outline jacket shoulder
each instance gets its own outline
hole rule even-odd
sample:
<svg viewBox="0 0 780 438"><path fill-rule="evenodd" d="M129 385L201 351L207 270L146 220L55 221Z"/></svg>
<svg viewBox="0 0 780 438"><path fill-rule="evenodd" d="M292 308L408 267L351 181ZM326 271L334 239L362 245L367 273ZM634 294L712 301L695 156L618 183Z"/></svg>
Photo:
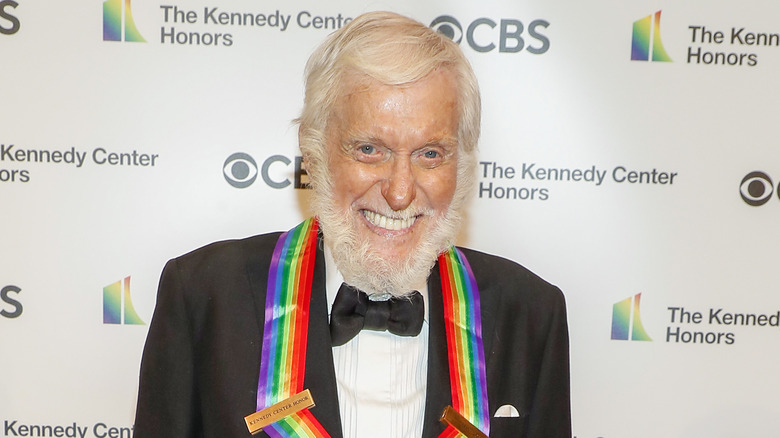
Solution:
<svg viewBox="0 0 780 438"><path fill-rule="evenodd" d="M465 255L477 280L480 291L490 291L490 295L499 294L503 302L522 302L526 306L538 306L542 308L558 307L564 304L564 298L560 289L542 278L517 262L498 256L467 248L459 248Z"/></svg>
<svg viewBox="0 0 780 438"><path fill-rule="evenodd" d="M185 270L195 273L207 273L216 268L225 269L231 267L243 266L254 259L269 259L281 232L275 232L239 239L226 240L211 243L170 260L168 264L176 264L180 270Z"/></svg>
<svg viewBox="0 0 780 438"><path fill-rule="evenodd" d="M173 294L182 296L192 309L201 308L216 299L220 302L229 297L235 297L239 290L252 290L252 280L261 281L266 276L275 245L281 233L270 233L241 239L214 242L168 261L163 270L158 290L158 301L165 296Z"/></svg>

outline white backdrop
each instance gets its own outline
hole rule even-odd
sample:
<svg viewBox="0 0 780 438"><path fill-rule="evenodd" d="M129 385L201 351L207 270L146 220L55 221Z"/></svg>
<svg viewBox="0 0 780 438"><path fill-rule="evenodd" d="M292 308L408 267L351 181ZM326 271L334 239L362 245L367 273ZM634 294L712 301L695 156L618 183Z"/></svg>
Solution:
<svg viewBox="0 0 780 438"><path fill-rule="evenodd" d="M306 190L271 187L295 179L296 129L291 123L301 108L303 66L311 51L339 22L368 10L387 9L410 15L437 28L454 32L481 81L484 102L480 186L461 244L514 259L562 288L568 300L571 339L574 436L579 438L670 437L775 437L780 427L779 380L774 377L780 342L777 253L780 242L780 148L775 138L780 66L780 3L761 1L614 1L352 1L134 0L129 14L111 15L111 2L66 2L0 0L0 209L0 436L50 436L129 437L133 419L140 354L153 310L158 276L166 260L215 240L288 229L305 217ZM237 189L228 180L244 180L241 164L225 161L239 151L253 158L255 181ZM104 22L138 30L123 41L103 41ZM631 61L632 41L662 58L661 46L671 61ZM222 13L253 13L257 24L219 24ZM642 326L648 338L612 339L612 329L635 327ZM639 294L642 303L620 320L615 304ZM122 318L133 307L142 323L104 324L104 315ZM126 298L113 304L103 289L119 281ZM629 172L654 172L657 182L628 182ZM662 10L658 26L637 24Z"/></svg>

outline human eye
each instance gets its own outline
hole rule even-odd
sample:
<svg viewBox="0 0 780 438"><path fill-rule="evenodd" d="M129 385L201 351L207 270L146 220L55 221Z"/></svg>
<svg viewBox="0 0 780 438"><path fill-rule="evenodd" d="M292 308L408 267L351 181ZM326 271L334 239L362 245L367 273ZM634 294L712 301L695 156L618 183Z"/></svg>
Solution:
<svg viewBox="0 0 780 438"><path fill-rule="evenodd" d="M383 160L385 155L383 147L370 143L358 143L353 146L353 150L354 158L358 161L366 163L375 163Z"/></svg>
<svg viewBox="0 0 780 438"><path fill-rule="evenodd" d="M376 153L377 151L376 147L372 145L368 144L363 144L358 146L358 152L365 155L371 155Z"/></svg>
<svg viewBox="0 0 780 438"><path fill-rule="evenodd" d="M445 151L438 147L428 147L419 151L415 154L418 162L422 167L427 168L431 168L436 167L442 164L446 158Z"/></svg>

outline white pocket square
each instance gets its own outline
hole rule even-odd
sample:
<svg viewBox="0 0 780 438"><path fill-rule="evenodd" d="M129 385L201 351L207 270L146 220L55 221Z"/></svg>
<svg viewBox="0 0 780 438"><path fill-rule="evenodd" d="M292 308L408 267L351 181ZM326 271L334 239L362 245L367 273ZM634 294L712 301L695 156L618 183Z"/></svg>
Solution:
<svg viewBox="0 0 780 438"><path fill-rule="evenodd" d="M519 417L519 413L515 407L511 405L507 404L499 407L494 416L495 417Z"/></svg>

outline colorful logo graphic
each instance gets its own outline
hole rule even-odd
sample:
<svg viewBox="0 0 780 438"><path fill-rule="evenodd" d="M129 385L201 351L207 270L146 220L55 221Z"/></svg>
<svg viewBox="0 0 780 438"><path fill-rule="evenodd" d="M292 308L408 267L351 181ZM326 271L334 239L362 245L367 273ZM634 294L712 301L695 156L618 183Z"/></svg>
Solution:
<svg viewBox="0 0 780 438"><path fill-rule="evenodd" d="M650 341L652 340L646 332L641 322L640 313L640 302L641 292L634 296L613 304L612 329L611 339L616 340Z"/></svg>
<svg viewBox="0 0 780 438"><path fill-rule="evenodd" d="M103 287L103 320L104 324L144 325L144 323L138 315L133 306L130 294L130 275L121 280L107 286Z"/></svg>
<svg viewBox="0 0 780 438"><path fill-rule="evenodd" d="M103 41L110 41L146 42L138 30L133 19L131 9L131 0L106 0L103 4Z"/></svg>
<svg viewBox="0 0 780 438"><path fill-rule="evenodd" d="M672 62L672 60L666 52L661 41L660 28L661 11L660 10L655 13L634 22L633 26L632 45L631 60L642 61L649 61Z"/></svg>

